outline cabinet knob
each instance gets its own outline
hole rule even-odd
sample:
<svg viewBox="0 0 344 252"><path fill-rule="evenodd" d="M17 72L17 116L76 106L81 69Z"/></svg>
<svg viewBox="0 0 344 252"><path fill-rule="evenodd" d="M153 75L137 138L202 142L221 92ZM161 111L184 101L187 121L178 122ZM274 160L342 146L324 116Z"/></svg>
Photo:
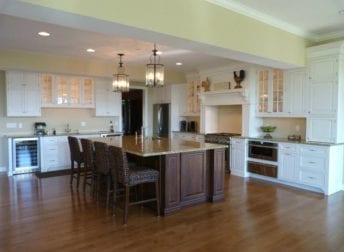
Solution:
<svg viewBox="0 0 344 252"><path fill-rule="evenodd" d="M309 179L314 180L315 178L316 177L308 176Z"/></svg>

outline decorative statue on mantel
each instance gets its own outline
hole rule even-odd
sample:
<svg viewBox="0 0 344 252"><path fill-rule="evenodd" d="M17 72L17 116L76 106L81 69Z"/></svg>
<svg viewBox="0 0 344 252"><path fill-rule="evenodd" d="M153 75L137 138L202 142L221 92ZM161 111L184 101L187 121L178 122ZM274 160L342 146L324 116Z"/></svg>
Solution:
<svg viewBox="0 0 344 252"><path fill-rule="evenodd" d="M234 88L236 89L241 88L243 87L239 84L244 80L245 76L245 72L244 70L240 70L239 72L239 76L237 75L237 71L232 72L234 73L234 79L237 85Z"/></svg>

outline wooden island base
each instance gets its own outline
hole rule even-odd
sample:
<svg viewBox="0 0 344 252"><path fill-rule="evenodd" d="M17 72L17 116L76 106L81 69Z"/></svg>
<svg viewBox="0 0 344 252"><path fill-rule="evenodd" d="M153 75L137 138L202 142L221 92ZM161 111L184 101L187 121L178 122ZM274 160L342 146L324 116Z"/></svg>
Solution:
<svg viewBox="0 0 344 252"><path fill-rule="evenodd" d="M161 176L160 180L161 212L165 215L171 214L181 210L183 208L205 202L212 202L224 199L224 189L225 157L225 148L220 149L208 150L199 151L176 153L150 157L141 158L141 163L146 165L153 166L160 171Z"/></svg>

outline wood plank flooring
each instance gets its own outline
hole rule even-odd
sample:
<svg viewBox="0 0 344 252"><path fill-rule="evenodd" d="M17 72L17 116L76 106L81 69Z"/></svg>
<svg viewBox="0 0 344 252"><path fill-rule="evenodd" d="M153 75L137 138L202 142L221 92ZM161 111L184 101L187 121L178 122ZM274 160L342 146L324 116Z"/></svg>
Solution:
<svg viewBox="0 0 344 252"><path fill-rule="evenodd" d="M0 179L0 251L163 251L324 251L344 251L344 195L343 191L326 198L322 195L253 180L246 180L238 177L226 175L225 201L215 203L208 203L185 209L179 213L170 216L157 218L152 210L138 206L129 208L128 226L122 226L122 213L120 209L113 219L103 206L98 206L83 192L70 189L68 176L62 176L38 179L33 175L18 175L11 178L1 174Z"/></svg>

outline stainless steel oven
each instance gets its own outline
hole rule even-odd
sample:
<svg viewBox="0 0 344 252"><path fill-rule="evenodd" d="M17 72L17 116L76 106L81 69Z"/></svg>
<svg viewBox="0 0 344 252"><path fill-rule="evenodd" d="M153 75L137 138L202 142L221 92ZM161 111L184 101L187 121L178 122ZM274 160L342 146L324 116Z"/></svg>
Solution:
<svg viewBox="0 0 344 252"><path fill-rule="evenodd" d="M278 145L277 143L268 142L254 141L249 141L249 151L248 156L251 158L273 161L277 161Z"/></svg>
<svg viewBox="0 0 344 252"><path fill-rule="evenodd" d="M278 168L277 164L278 158L278 143L255 141L249 141L248 148L248 157L247 168L249 172L257 174L277 178Z"/></svg>

